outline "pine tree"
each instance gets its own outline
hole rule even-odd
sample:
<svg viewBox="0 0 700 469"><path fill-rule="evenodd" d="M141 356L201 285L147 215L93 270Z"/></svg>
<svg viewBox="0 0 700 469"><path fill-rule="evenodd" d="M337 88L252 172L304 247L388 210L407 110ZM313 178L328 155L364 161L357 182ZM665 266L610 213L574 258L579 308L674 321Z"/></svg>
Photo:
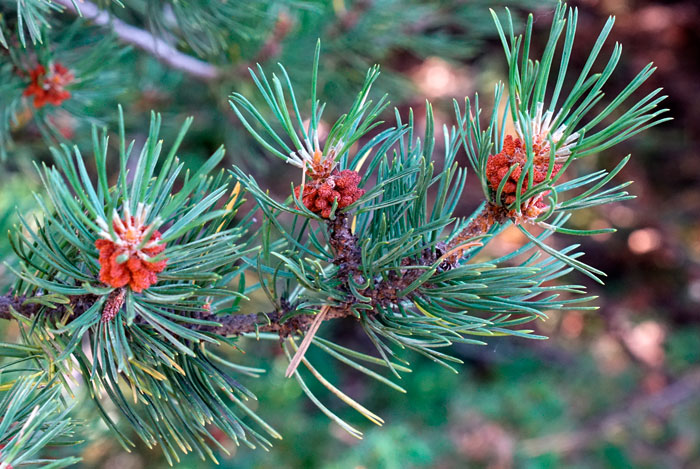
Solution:
<svg viewBox="0 0 700 469"><path fill-rule="evenodd" d="M268 448L281 434L265 422L265 405L253 410L248 403L256 397L243 384L264 372L232 361L227 351L265 341L278 344L289 361L287 372L321 411L353 436L361 437L361 430L342 419L312 391L314 380L374 424L384 420L333 384L305 354L312 345L324 356L401 392L399 380L415 353L456 371L459 361L448 352L453 343L479 344L503 336L543 339L525 325L553 310L596 309L584 286L570 282L572 270L599 282L604 273L580 260L579 244L553 247L550 236L592 235L615 230L578 230L567 225L573 211L628 199L627 183L612 182L630 156L609 171L581 172L577 160L609 148L665 120L660 89L640 98L631 98L655 69L647 65L619 94L606 98L603 91L622 54L618 43L602 66L597 63L614 20L607 21L581 71L569 71L578 11L559 3L541 56L533 58L533 15L529 16L520 35L511 12L492 13L508 66L508 78L495 88L489 111L483 112L478 96L454 103L455 125L435 130L432 106L426 103L425 130L420 134L414 114L395 111L387 124L388 98L375 91L380 69L374 65L357 81L358 66L384 57L411 32L409 27L370 49L348 46L360 34L371 44L382 22L393 12L397 22L427 29L450 10L438 2L406 7L397 2L357 3L333 27L330 44L317 42L315 52L286 67L250 66L253 88L240 89L231 83L247 60L232 60L232 44L244 44L253 61L264 62L305 41L326 23L329 13L313 2L260 2L255 7L225 2L129 2L123 4L36 0L4 3L0 37L3 47L0 135L6 164L23 145L10 139L30 117L51 146L51 162L36 165L43 189L34 197L35 216L19 210L15 226L2 214L0 224L8 225L8 263L12 284L0 299L0 317L19 325L18 343L1 343L0 467L66 467L78 461L76 457L42 459L54 447L88 438L72 408L84 395L125 448L135 445L132 434L176 463L182 453L194 453L205 459L226 451L216 438L220 431L241 445ZM279 198L250 174L246 162L222 167L223 145L199 166L190 168L179 156L193 121L187 118L178 131L161 139L162 116L151 112L147 134L139 146L127 136L128 114L118 107L115 135L99 123L110 118L100 114L130 82L118 73L127 52L121 41L160 55L161 61L196 78L233 87L230 109L260 151L287 163L287 194ZM319 84L327 51L341 49L347 64L323 81L359 89L352 102L325 104ZM484 203L469 217L455 214L469 170L456 161L462 148L483 189ZM356 351L321 335L323 324L339 318L365 335L374 348ZM486 258L482 250L512 224L527 238L528 244L499 258ZM89 139L70 143L54 119L60 109L94 124ZM427 37L410 45L416 53L465 41L465 37ZM252 309L251 295L264 294L270 306L261 312ZM300 91L292 84L299 79L311 85ZM150 24L151 33L130 24ZM292 35L293 22L305 26Z"/></svg>

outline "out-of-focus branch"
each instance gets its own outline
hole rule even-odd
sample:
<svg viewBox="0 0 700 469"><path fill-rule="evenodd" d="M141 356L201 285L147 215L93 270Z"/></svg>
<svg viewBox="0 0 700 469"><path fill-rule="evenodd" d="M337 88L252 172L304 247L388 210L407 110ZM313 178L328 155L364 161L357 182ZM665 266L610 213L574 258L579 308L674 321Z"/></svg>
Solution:
<svg viewBox="0 0 700 469"><path fill-rule="evenodd" d="M522 447L527 454L533 456L549 453L566 453L584 449L601 437L643 415L661 413L693 397L697 398L700 393L700 368L691 371L658 393L633 400L624 410L607 415L593 424L575 432L549 435L524 441Z"/></svg>
<svg viewBox="0 0 700 469"><path fill-rule="evenodd" d="M240 64L237 69L240 74L247 75L249 68L254 67L256 64L265 62L279 55L282 49L282 43L291 30L293 25L292 19L286 12L281 12L278 16L274 27L271 33L253 59Z"/></svg>
<svg viewBox="0 0 700 469"><path fill-rule="evenodd" d="M194 77L204 80L215 80L221 76L221 69L209 63L183 53L162 39L155 36L149 32L130 25L102 10L89 1L78 0L79 9L75 8L72 0L53 0L53 2L62 6L67 10L83 17L95 24L102 26L110 27L122 42L133 45L142 50L153 55L162 62L175 69L185 72Z"/></svg>

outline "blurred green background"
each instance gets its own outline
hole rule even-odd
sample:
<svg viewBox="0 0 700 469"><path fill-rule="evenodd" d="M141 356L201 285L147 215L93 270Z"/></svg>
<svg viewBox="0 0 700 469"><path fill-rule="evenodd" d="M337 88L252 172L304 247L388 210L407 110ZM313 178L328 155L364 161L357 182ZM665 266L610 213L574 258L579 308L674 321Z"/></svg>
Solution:
<svg viewBox="0 0 700 469"><path fill-rule="evenodd" d="M261 415L285 436L269 454L222 441L232 454L222 455L219 467L242 468L552 468L700 468L700 111L700 5L697 1L584 0L572 3L579 8L579 32L570 69L579 69L608 14L618 18L610 40L623 43L623 58L608 87L618 91L650 60L660 67L639 94L664 86L673 120L581 164L610 168L629 152L634 156L620 178L635 180L633 201L577 215L576 223L585 228L617 227L618 233L581 239L587 262L609 274L605 286L589 284L600 308L597 312L555 314L535 327L550 340L539 342L514 338L494 339L485 347L457 346L454 353L465 362L458 374L411 356L414 372L403 377L404 395L342 369L321 369L337 386L386 419L380 429L328 397L323 388L314 389L337 413L366 433L362 441L345 434L304 398L296 382L283 378L286 361L275 344L246 342L232 354L245 364L266 367L269 375L246 383L259 397ZM295 82L306 86L313 39L320 34L325 45L321 68L323 96L329 103L328 115L336 115L354 94L353 85L378 54L386 72L377 84L392 93L392 102L405 116L410 106L421 116L426 98L435 103L438 123L452 124L451 101L479 91L488 97L495 81L505 76L505 62L487 13L491 2L435 1L445 15L466 5L482 13L456 26L447 20L406 34L410 47L398 39L373 52L371 37L334 39L335 29L316 25L284 42L270 62L291 63L290 74ZM263 154L245 135L225 101L232 88L198 82L133 53L128 58L135 73L121 80L130 135L138 140L149 109L159 110L173 130L185 115L195 114L195 124L185 143L184 156L193 164L221 143L228 145L228 162L242 165L278 194L286 194L290 181L278 175L289 168ZM0 215L9 206L30 207L29 192L39 186L29 161L46 158L43 143L30 126L15 132L17 145L0 178ZM85 468L154 469L168 466L158 452L139 447L127 454L99 423L89 428L90 440L81 447ZM321 333L342 343L364 347L362 335L343 322L325 326ZM536 48L544 47L552 10L546 5L535 8ZM491 253L507 252L523 242L516 230L508 230L492 243ZM467 216L480 201L480 188L471 176L461 210ZM57 114L58 123L77 141L90 136L66 115ZM440 46L442 36L465 37L463 50ZM242 72L233 86L250 96L253 84ZM179 468L207 468L209 463L184 458ZM368 7L347 10L361 20L372 2L350 2ZM78 409L79 416L90 421L96 416L93 408ZM0 227L5 228L13 219L0 216ZM420 20L420 3L409 4ZM4 325L10 338L17 333L12 326ZM2 284L11 278L0 268Z"/></svg>

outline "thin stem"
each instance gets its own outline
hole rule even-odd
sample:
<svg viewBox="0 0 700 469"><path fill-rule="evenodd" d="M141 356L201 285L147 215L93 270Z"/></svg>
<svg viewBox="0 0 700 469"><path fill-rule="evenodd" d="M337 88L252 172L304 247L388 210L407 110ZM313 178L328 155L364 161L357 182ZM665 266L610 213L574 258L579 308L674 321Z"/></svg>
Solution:
<svg viewBox="0 0 700 469"><path fill-rule="evenodd" d="M508 218L508 211L502 207L488 202L484 207L457 236L454 237L447 246L446 252L451 253L447 258L447 262L451 265L455 265L463 255L466 249L475 245L469 242L477 237L488 233L492 226L504 223Z"/></svg>

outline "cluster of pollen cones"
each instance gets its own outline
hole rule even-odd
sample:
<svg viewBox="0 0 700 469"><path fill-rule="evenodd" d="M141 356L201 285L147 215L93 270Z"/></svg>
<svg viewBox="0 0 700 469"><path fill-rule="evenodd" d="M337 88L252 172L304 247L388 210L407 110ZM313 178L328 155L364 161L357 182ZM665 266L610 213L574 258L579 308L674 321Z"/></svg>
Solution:
<svg viewBox="0 0 700 469"><path fill-rule="evenodd" d="M507 177L501 192L501 201L506 205L510 205L516 201L518 182L522 174L522 170L527 162L527 147L519 138L506 135L501 152L490 156L487 161L486 170L486 177L492 190L497 191L503 180ZM550 144L538 138L533 145L533 184L539 184L546 180L550 171ZM548 208L543 198L548 193L541 193L536 196L523 202L521 209L522 216L529 219L534 219ZM563 165L554 162L550 177L555 176L561 169ZM529 177L526 176L521 187L521 194L525 193L529 186ZM510 167L517 165L509 175Z"/></svg>
<svg viewBox="0 0 700 469"><path fill-rule="evenodd" d="M301 199L305 207L324 218L329 218L334 204L337 199L337 209L343 209L356 201L366 192L358 187L361 178L358 172L348 169L339 171L334 168L334 161L330 158L323 158L321 151L316 150L307 173L311 180L295 188L295 196Z"/></svg>
<svg viewBox="0 0 700 469"><path fill-rule="evenodd" d="M34 107L38 109L48 104L58 106L71 97L71 93L64 87L73 81L74 76L66 67L59 63L54 63L47 68L43 65L39 65L30 72L30 83L24 91L23 95L28 97L33 96L33 101Z"/></svg>
<svg viewBox="0 0 700 469"><path fill-rule="evenodd" d="M118 288L128 285L134 292L140 292L157 282L157 274L165 269L168 259L153 261L155 257L164 251L166 245L159 243L162 234L155 229L148 235L150 226L143 223L143 216L127 216L123 221L115 215L113 221L114 237L103 226L102 239L98 239L95 244L99 252L100 274L99 278L104 283L113 287Z"/></svg>

